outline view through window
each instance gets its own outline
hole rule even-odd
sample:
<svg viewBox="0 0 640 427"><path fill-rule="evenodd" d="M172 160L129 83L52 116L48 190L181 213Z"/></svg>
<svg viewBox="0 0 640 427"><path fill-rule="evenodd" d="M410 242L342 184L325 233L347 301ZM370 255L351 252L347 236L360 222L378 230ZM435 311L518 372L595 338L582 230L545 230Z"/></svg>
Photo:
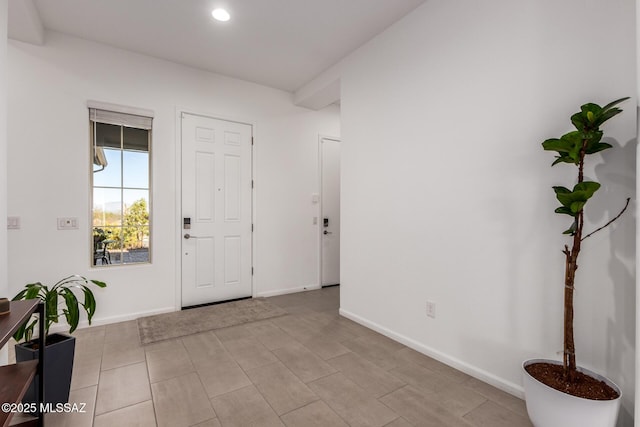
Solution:
<svg viewBox="0 0 640 427"><path fill-rule="evenodd" d="M93 266L104 266L143 263L150 263L150 164L151 118L111 112L90 108L93 168L92 223L93 249Z"/></svg>

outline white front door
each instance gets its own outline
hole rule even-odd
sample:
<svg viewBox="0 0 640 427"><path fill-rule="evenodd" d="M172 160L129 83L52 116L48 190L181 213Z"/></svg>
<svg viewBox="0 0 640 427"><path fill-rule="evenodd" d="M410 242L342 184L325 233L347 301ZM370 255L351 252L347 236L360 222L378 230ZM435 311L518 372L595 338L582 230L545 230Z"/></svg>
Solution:
<svg viewBox="0 0 640 427"><path fill-rule="evenodd" d="M181 226L182 242L182 307L252 296L251 235L252 231L251 208L252 195L251 148L252 129L250 125L190 114L182 113L182 222Z"/></svg>
<svg viewBox="0 0 640 427"><path fill-rule="evenodd" d="M321 194L322 216L321 228L322 250L321 282L322 286L336 285L340 283L340 140L321 138L321 145L321 168L322 181Z"/></svg>

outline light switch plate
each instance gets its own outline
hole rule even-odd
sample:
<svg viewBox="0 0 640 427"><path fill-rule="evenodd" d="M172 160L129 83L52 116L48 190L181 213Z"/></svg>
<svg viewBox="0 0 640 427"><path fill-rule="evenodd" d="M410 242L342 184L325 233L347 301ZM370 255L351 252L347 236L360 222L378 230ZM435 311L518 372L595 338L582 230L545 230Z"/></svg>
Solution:
<svg viewBox="0 0 640 427"><path fill-rule="evenodd" d="M57 218L57 226L58 230L69 230L78 229L78 218L76 217L61 217Z"/></svg>
<svg viewBox="0 0 640 427"><path fill-rule="evenodd" d="M20 217L14 216L11 216L7 217L7 229L20 229Z"/></svg>

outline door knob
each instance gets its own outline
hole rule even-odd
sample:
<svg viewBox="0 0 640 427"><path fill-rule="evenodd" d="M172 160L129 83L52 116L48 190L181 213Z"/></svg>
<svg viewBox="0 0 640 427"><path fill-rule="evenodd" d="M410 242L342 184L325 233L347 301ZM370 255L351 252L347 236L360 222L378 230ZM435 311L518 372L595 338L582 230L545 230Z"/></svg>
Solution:
<svg viewBox="0 0 640 427"><path fill-rule="evenodd" d="M196 238L197 238L197 236L191 235L188 233L187 232L184 236L185 239Z"/></svg>
<svg viewBox="0 0 640 427"><path fill-rule="evenodd" d="M333 233L326 230L324 230L323 233L325 235L331 234Z"/></svg>

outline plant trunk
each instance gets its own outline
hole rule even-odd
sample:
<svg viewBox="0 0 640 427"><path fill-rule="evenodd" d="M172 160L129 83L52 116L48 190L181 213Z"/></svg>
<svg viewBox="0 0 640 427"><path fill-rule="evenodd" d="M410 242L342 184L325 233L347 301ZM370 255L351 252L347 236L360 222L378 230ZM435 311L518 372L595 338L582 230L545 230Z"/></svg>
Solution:
<svg viewBox="0 0 640 427"><path fill-rule="evenodd" d="M580 210L575 219L576 223L576 227L571 251L566 244L563 252L566 258L565 273L564 308L564 345L563 362L565 379L570 382L574 381L576 377L577 367L576 362L573 324L574 316L573 303L575 278L578 267L577 261L581 246L584 219L583 210ZM583 140L578 166L578 184L584 181L584 162L587 140Z"/></svg>
<svg viewBox="0 0 640 427"><path fill-rule="evenodd" d="M583 219L581 211L577 218L578 224L571 250L566 246L564 251L566 258L565 278L564 301L564 369L565 379L570 382L574 381L577 368L575 356L575 347L573 327L574 312L573 306L575 275L578 267L577 260L580 249Z"/></svg>

